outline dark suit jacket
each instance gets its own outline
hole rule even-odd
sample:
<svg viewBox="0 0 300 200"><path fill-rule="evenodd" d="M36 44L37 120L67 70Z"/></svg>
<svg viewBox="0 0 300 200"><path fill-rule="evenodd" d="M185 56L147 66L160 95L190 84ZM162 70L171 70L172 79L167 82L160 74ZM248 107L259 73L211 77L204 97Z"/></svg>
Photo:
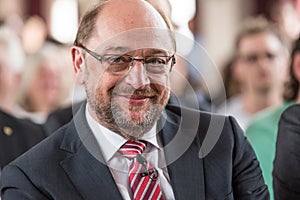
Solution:
<svg viewBox="0 0 300 200"><path fill-rule="evenodd" d="M41 126L32 122L28 120L15 118L15 117L8 114L0 110L0 165L0 169L16 158L46 137L44 131Z"/></svg>
<svg viewBox="0 0 300 200"><path fill-rule="evenodd" d="M58 129L59 128L71 121L74 115L76 114L80 107L82 103L86 102L85 101L81 101L63 108L60 108L50 113L46 121L43 125L43 127L45 131L48 136Z"/></svg>
<svg viewBox="0 0 300 200"><path fill-rule="evenodd" d="M274 163L273 173L273 177L274 195L276 200L293 200L300 199L300 104L291 106L285 110L282 114L279 123L279 125L276 146L276 153Z"/></svg>
<svg viewBox="0 0 300 200"><path fill-rule="evenodd" d="M241 199L246 200L251 199L256 200L269 198L269 194L263 179L259 164L253 150L239 127L233 118L218 116L169 105L159 121L158 127L164 126L159 132L165 147L165 154L171 183L176 199ZM97 200L102 199L121 199L121 195L107 166L101 162L102 158L101 152L85 118L84 105L70 123L60 129L45 140L5 168L2 174L1 183L2 200L37 199L41 200L48 199L74 200L79 199Z"/></svg>

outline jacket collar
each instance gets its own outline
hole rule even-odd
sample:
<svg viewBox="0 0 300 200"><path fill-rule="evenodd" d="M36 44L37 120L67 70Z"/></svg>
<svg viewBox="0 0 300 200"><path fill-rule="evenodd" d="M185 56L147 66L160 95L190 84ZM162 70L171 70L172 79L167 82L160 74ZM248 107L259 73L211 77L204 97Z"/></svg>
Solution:
<svg viewBox="0 0 300 200"><path fill-rule="evenodd" d="M71 154L60 163L71 181L77 189L80 194L86 199L100 199L97 195L101 194L101 198L106 199L122 199L121 195L108 168L105 164L101 151L87 123L85 116L85 105L82 106L79 111L74 117L73 121L69 125L64 138L61 144L60 148ZM204 177L203 176L204 173L202 159L194 159L199 157L199 145L195 139L196 135L193 123L188 119L184 122L181 117L182 113L176 113L171 107L171 110L167 110L158 122L162 128L159 132L162 138L162 141L165 146L165 154L168 165L168 170L174 194L176 199L205 199Z"/></svg>

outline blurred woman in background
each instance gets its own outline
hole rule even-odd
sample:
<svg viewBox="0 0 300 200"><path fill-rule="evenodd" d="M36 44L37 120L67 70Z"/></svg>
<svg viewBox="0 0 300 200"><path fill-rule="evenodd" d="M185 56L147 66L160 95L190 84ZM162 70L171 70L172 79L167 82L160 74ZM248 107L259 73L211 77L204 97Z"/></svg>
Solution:
<svg viewBox="0 0 300 200"><path fill-rule="evenodd" d="M65 104L70 90L70 76L65 72L69 67L66 62L64 55L63 49L56 45L48 43L46 43L40 50L33 54L29 55L25 63L21 85L21 90L18 97L18 103L20 107L18 113L18 117L24 118L28 118L37 123L41 124L45 122L49 113L57 109Z"/></svg>

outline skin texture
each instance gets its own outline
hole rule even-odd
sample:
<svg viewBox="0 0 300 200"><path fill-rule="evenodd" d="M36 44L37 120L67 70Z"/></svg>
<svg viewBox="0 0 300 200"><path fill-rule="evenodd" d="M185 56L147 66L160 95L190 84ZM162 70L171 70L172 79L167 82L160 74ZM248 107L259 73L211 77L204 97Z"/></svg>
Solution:
<svg viewBox="0 0 300 200"><path fill-rule="evenodd" d="M279 105L282 100L281 96L283 83L287 77L287 61L283 46L277 37L271 33L267 32L262 32L243 37L240 42L238 50L239 58L235 64L234 71L235 78L240 82L243 96L245 99L245 104L244 106L249 113L254 113L268 106L272 106ZM258 59L254 60L249 59L254 56L258 56Z"/></svg>
<svg viewBox="0 0 300 200"><path fill-rule="evenodd" d="M59 66L56 65L53 61L49 60L45 60L41 65L41 67L37 70L36 74L31 81L28 86L28 99L33 106L34 110L33 111L45 112L48 113L58 106L61 98L62 85L61 82L62 82L60 72Z"/></svg>
<svg viewBox="0 0 300 200"><path fill-rule="evenodd" d="M259 55L259 59L257 62L251 63L244 60L240 60L239 65L240 71L238 75L240 77L240 81L244 82L244 87L253 89L257 91L264 92L270 89L274 84L277 85L279 80L282 79L283 65L283 60L280 56L282 46L279 40L273 35L269 33L257 33L259 34L250 35L241 40L239 47L239 54L243 57L255 54L255 55ZM270 53L274 55L274 58L268 58L264 56Z"/></svg>
<svg viewBox="0 0 300 200"><path fill-rule="evenodd" d="M111 74L103 64L84 52L82 48L73 46L72 50L72 54L75 72L77 77L77 81L85 86L87 94L88 110L94 119L104 126L128 139L135 140L143 136L146 132L150 130L158 119L168 100L170 92L169 85L169 72L165 74L157 76L150 76L146 71L142 62L138 61L134 61L132 68L127 74L121 75ZM168 29L166 23L156 10L147 3L143 1L132 0L123 5L121 0L116 0L108 2L98 16L96 22L93 36L88 41L85 46L100 55L108 53L118 54L125 53L138 58L145 56L160 55L164 55L171 56L174 51L171 47L171 38L164 32ZM153 49L165 49L162 51L153 53Z"/></svg>

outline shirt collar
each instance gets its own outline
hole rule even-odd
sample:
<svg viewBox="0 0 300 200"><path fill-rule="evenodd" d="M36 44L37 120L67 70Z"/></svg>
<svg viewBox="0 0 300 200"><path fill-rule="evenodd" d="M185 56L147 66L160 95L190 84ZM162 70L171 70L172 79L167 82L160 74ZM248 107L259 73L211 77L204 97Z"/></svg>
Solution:
<svg viewBox="0 0 300 200"><path fill-rule="evenodd" d="M86 106L86 116L88 124L90 127L92 131L103 154L105 161L109 161L115 154L123 144L127 141L125 138L101 125L92 117L88 110L88 103ZM146 141L150 143L157 148L157 149L162 150L162 144L158 137L157 138L156 129L156 122L155 124L151 130L144 135L141 139Z"/></svg>

